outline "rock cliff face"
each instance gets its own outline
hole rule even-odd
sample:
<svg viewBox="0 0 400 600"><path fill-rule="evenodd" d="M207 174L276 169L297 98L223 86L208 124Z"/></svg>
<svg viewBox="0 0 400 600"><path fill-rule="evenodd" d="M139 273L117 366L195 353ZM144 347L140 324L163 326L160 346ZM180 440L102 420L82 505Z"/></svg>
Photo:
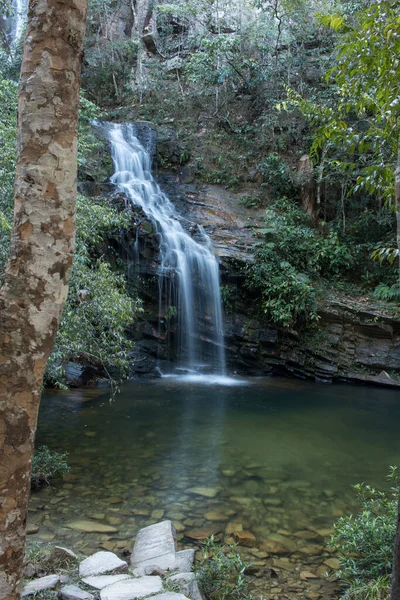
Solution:
<svg viewBox="0 0 400 600"><path fill-rule="evenodd" d="M302 332L280 329L263 319L258 313L259 299L250 296L244 285L244 266L253 259L252 252L253 245L261 236L263 210L246 209L242 201L243 194L232 193L219 186L198 186L179 183L179 176L161 175L159 181L184 218L184 225L195 237L197 228L200 224L211 237L221 265L221 276L225 302L225 329L226 351L230 371L245 375L262 375L277 373L326 382L339 380L366 382L400 387L400 383L389 376L400 372L400 318L378 311L367 300L358 302L346 296L333 296L320 308L318 328ZM142 358L136 363L140 373L148 371L152 366L147 357L160 356L166 360L174 358L174 315L158 315L158 290L155 276L157 267L157 241L154 236L151 223L135 208L136 213L139 257L137 259L136 270L142 281L141 294L145 302L145 317L140 323L135 333L138 354ZM204 316L204 328L207 336L207 320Z"/></svg>
<svg viewBox="0 0 400 600"><path fill-rule="evenodd" d="M186 183L187 173L178 160L175 174L158 173L158 182L182 215L182 226L195 237L201 225L210 237L219 260L225 313L225 332L226 354L230 371L243 375L283 374L324 382L343 381L360 382L400 387L400 382L391 377L400 374L400 314L384 314L367 299L355 300L344 295L326 298L319 312L320 319L316 328L300 332L279 328L266 320L260 312L260 299L250 294L245 285L245 265L252 261L254 244L262 239L264 209L248 208L248 198L257 192L256 184L249 184L246 193L234 193L221 186L209 185L200 186ZM158 264L158 241L151 223L139 207L132 207L135 225L118 251L125 264L130 286L139 286L139 294L144 303L144 314L132 334L136 341L132 371L134 375L155 376L156 358L172 362L176 359L175 346L177 335L175 313L159 315L157 270ZM171 165L171 157L179 155L182 150L172 137L166 136L161 147L155 144L155 137L148 135L148 123L142 123L137 127L143 143L149 147L155 163L155 173L163 163L163 153L167 152L167 162ZM127 201L108 184L102 187L102 192L107 194L115 205L123 207ZM212 337L206 315L202 315L205 341Z"/></svg>

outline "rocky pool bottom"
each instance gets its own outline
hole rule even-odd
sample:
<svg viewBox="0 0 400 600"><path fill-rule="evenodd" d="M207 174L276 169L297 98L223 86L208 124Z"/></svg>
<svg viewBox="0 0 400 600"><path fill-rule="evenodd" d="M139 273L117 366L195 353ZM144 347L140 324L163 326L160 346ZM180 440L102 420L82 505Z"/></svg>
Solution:
<svg viewBox="0 0 400 600"><path fill-rule="evenodd" d="M221 540L239 543L238 549L251 564L250 588L256 596L315 600L335 597L338 584L325 578L326 573L334 574L338 562L334 550L328 546L334 520L357 509L352 485L361 481L384 487L389 464L398 464L400 445L397 431L400 414L398 391L348 386L325 386L291 380L269 379L247 381L238 386L206 385L167 378L152 382L126 384L114 403L100 390L45 393L41 405L37 442L58 451L67 451L71 472L50 486L32 494L29 521L29 539L56 543L88 556L101 549L114 552L122 557L129 552L139 529L168 518L175 525L180 550L202 544L203 539L214 533Z"/></svg>

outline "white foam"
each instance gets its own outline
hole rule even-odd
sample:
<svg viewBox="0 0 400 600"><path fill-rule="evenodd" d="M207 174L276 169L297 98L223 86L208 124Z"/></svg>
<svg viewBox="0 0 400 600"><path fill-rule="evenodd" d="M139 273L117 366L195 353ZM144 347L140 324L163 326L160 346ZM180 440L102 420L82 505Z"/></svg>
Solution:
<svg viewBox="0 0 400 600"><path fill-rule="evenodd" d="M227 387L248 385L250 381L224 375L191 373L191 374L182 375L170 374L161 376L164 378L171 378L178 382L208 386L210 385L227 386Z"/></svg>

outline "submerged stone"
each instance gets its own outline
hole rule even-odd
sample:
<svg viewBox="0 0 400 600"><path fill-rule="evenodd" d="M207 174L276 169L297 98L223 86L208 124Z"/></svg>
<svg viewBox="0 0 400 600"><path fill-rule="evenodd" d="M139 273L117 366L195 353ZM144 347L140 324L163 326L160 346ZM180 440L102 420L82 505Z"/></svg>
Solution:
<svg viewBox="0 0 400 600"><path fill-rule="evenodd" d="M29 524L26 529L26 533L27 535L31 535L37 533L39 530L39 525L35 524Z"/></svg>
<svg viewBox="0 0 400 600"><path fill-rule="evenodd" d="M243 525L240 523L230 522L232 523L228 523L225 529L225 533L228 535L243 531Z"/></svg>
<svg viewBox="0 0 400 600"><path fill-rule="evenodd" d="M302 581L306 581L309 579L317 579L318 577L319 576L315 574L308 571L301 571L300 574L300 578Z"/></svg>
<svg viewBox="0 0 400 600"><path fill-rule="evenodd" d="M114 527L102 523L86 520L78 520L66 524L66 527L80 532L97 533L116 533L119 531Z"/></svg>
<svg viewBox="0 0 400 600"><path fill-rule="evenodd" d="M340 568L340 563L339 559L335 558L330 558L326 560L325 560L323 564L335 570Z"/></svg>
<svg viewBox="0 0 400 600"><path fill-rule="evenodd" d="M205 525L205 526L187 531L184 536L188 538L201 541L219 532L221 530L217 526L209 525Z"/></svg>
<svg viewBox="0 0 400 600"><path fill-rule="evenodd" d="M235 537L238 544L243 546L252 547L254 546L256 541L256 537L249 531L239 531L235 532Z"/></svg>
<svg viewBox="0 0 400 600"><path fill-rule="evenodd" d="M205 513L204 518L209 521L221 522L226 521L227 521L229 517L224 513L216 511L207 511L209 512Z"/></svg>
<svg viewBox="0 0 400 600"><path fill-rule="evenodd" d="M311 544L299 548L298 551L302 553L310 556L314 556L318 555L322 553L324 549L323 546L316 544Z"/></svg>
<svg viewBox="0 0 400 600"><path fill-rule="evenodd" d="M209 498L213 498L217 496L220 490L219 488L209 487L204 487L198 486L200 487L193 487L186 490L188 494L198 495Z"/></svg>

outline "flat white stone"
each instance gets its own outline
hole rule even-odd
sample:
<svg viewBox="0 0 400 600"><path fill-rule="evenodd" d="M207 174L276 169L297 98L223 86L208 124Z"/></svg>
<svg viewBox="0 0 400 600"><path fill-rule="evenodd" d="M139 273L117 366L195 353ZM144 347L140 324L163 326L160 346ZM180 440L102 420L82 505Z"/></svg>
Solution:
<svg viewBox="0 0 400 600"><path fill-rule="evenodd" d="M61 600L92 600L94 599L93 595L81 589L77 586L73 585L69 585L62 587L59 591L58 595Z"/></svg>
<svg viewBox="0 0 400 600"><path fill-rule="evenodd" d="M175 529L171 521L167 520L144 528L138 532L131 557L131 565L135 568L153 565L165 570L174 569L175 565L175 554L177 549L176 542L176 534Z"/></svg>
<svg viewBox="0 0 400 600"><path fill-rule="evenodd" d="M180 591L188 596L193 600L205 600L203 595L198 585L195 574L192 571L187 573L181 573L171 576L169 580L179 585Z"/></svg>
<svg viewBox="0 0 400 600"><path fill-rule="evenodd" d="M22 593L22 597L29 596L41 591L54 588L60 583L61 579L59 575L54 574L39 578L27 583L24 587Z"/></svg>
<svg viewBox="0 0 400 600"><path fill-rule="evenodd" d="M218 488L217 488L199 486L197 487L193 487L186 490L186 493L191 494L198 495L209 498L214 498L219 493L220 489Z"/></svg>
<svg viewBox="0 0 400 600"><path fill-rule="evenodd" d="M95 575L99 575L112 572L123 567L127 567L127 563L119 559L117 555L111 552L104 551L100 551L82 561L79 566L79 577L87 577Z"/></svg>
<svg viewBox="0 0 400 600"><path fill-rule="evenodd" d="M88 577L82 579L83 583L92 587L100 590L107 586L117 582L133 578L128 574L118 574L116 575L104 575Z"/></svg>
<svg viewBox="0 0 400 600"><path fill-rule="evenodd" d="M195 553L195 549L188 549L177 552L175 556L175 570L181 573L186 573L191 572L194 561Z"/></svg>
<svg viewBox="0 0 400 600"><path fill-rule="evenodd" d="M162 590L162 581L160 577L156 576L147 576L136 579L131 579L118 582L103 588L100 592L100 596L101 600L134 600L134 599L152 595Z"/></svg>

